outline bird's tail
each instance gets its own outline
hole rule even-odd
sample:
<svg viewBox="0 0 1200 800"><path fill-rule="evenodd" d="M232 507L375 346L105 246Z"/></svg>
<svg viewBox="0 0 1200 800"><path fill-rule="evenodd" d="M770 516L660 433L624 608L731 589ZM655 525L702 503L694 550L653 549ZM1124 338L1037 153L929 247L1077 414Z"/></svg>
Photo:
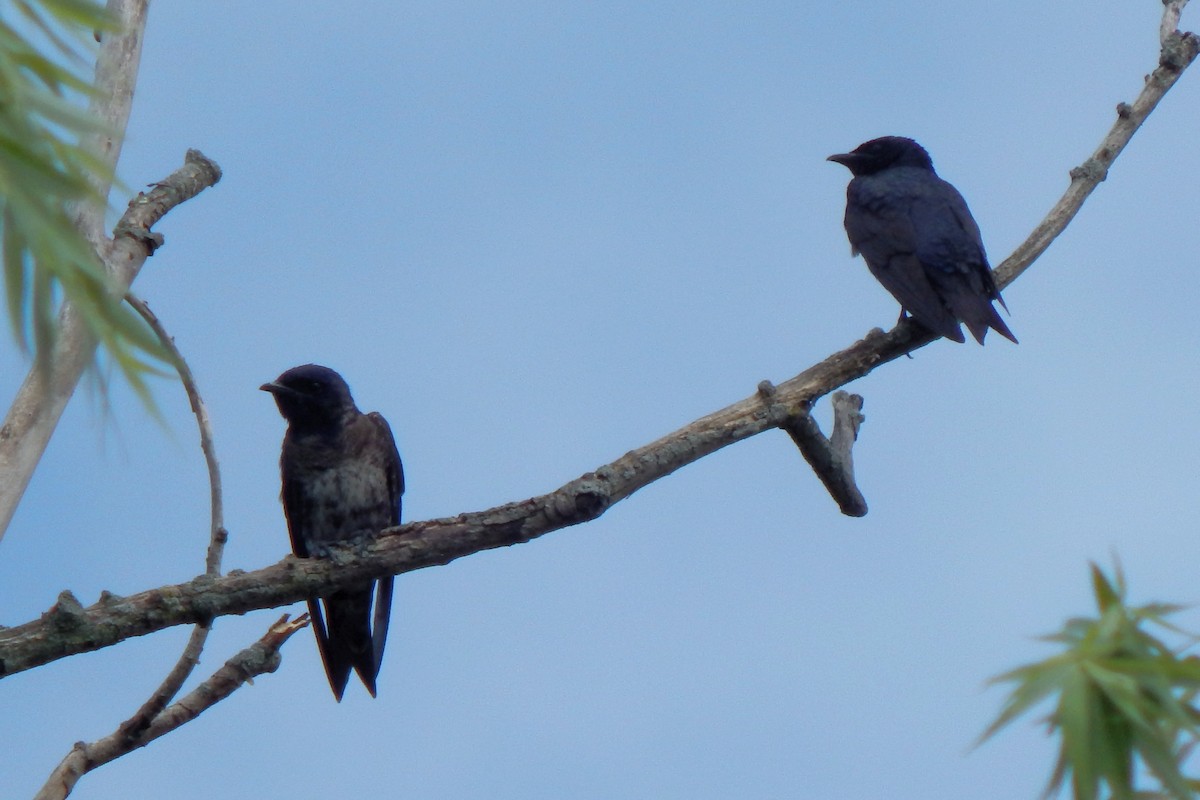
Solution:
<svg viewBox="0 0 1200 800"><path fill-rule="evenodd" d="M322 647L322 654L334 694L340 699L352 667L372 696L376 696L376 681L378 667L371 628L372 585L362 589L337 592L326 599L324 603L328 618L327 647Z"/></svg>
<svg viewBox="0 0 1200 800"><path fill-rule="evenodd" d="M992 304L993 298L1004 305L998 291L993 288L994 293L991 297L974 291L957 291L946 295L945 300L953 315L964 323L976 341L982 345L989 327L1014 343L1018 341Z"/></svg>
<svg viewBox="0 0 1200 800"><path fill-rule="evenodd" d="M964 319L964 322L977 342L982 345L986 334L989 328L994 329L1000 334L1014 343L1018 343L1018 340L995 310L989 306L990 315L986 315L982 318L972 318Z"/></svg>
<svg viewBox="0 0 1200 800"><path fill-rule="evenodd" d="M351 666L342 649L334 644L329 635L322 609L323 600L315 598L308 600L309 616L328 681L336 700L340 703L349 678Z"/></svg>

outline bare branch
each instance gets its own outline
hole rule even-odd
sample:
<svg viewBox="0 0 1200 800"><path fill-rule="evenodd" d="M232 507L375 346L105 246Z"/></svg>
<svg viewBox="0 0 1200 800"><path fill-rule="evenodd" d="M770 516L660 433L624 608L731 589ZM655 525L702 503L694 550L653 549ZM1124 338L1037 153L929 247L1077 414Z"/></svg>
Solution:
<svg viewBox="0 0 1200 800"><path fill-rule="evenodd" d="M96 342L70 304L66 304L60 315L60 330L48 371L34 365L20 388L0 429L0 473L6 477L0 484L0 540L5 531L53 432L79 380L94 354ZM125 292L155 248L162 243L161 236L148 230L171 209L220 180L220 168L197 150L189 150L184 165L148 192L133 199L115 229L114 239L98 242L98 250L116 291ZM107 40L102 58L109 44Z"/></svg>
<svg viewBox="0 0 1200 800"><path fill-rule="evenodd" d="M149 0L108 0L107 11L121 26L120 30L104 34L94 71L94 94L89 105L89 114L103 125L104 129L84 138L81 144L85 150L100 160L106 169L94 173L92 182L96 198L76 208L75 225L96 248L104 239L103 226L106 204L128 123L139 69L142 44L149 8Z"/></svg>
<svg viewBox="0 0 1200 800"><path fill-rule="evenodd" d="M1175 29L1187 0L1164 0L1165 9L1160 29L1161 50L1158 67L1146 78L1145 86L1132 105L1121 103L1117 105L1117 120L1090 158L1070 171L1071 183L1063 196L1025 241L995 271L997 282L1001 289L1012 283L1061 233L1078 212L1087 198L1107 176L1109 168L1165 94L1200 53L1200 37L1193 33L1181 33Z"/></svg>
<svg viewBox="0 0 1200 800"><path fill-rule="evenodd" d="M275 565L250 573L235 573L219 578L205 577L123 598L107 595L86 610L68 591L40 619L0 632L0 676L16 673L69 655L94 650L178 624L207 622L218 616L283 605L363 583L367 580L442 564L487 549L526 542L551 531L591 520L644 486L726 446L785 423L807 413L817 399L884 364L930 343L936 337L907 319L888 332L872 331L863 339L777 386L768 399L756 394L693 423L570 482L549 494L447 519L411 523L386 531L371 544L337 550L331 558L298 559L290 556ZM996 272L1004 286L1020 275L1062 229L1140 124L1200 50L1200 41L1193 33L1169 35L1160 63L1133 107L1121 107L1120 118L1099 152L1077 172L1066 194L1034 233Z"/></svg>
<svg viewBox="0 0 1200 800"><path fill-rule="evenodd" d="M1160 48L1168 49L1172 37L1178 34L1178 25L1181 17L1182 11L1188 0L1163 0L1164 11L1160 26Z"/></svg>
<svg viewBox="0 0 1200 800"><path fill-rule="evenodd" d="M214 435L209 414L189 366L158 318L143 300L130 293L126 293L126 300L143 318L159 338L164 347L171 355L197 421L201 449L205 459L210 485L210 538L206 559L206 574L215 576L219 574L223 551L228 536L223 517L223 496L219 463L216 456Z"/></svg>
<svg viewBox="0 0 1200 800"><path fill-rule="evenodd" d="M129 750L142 745L147 734L163 717L166 706L177 694L198 663L211 626L210 620L196 625L179 659L158 687L134 714L120 725L114 733L92 744L79 742L51 776L40 796L65 796L83 773L123 753L100 759L95 754L110 752L114 741ZM117 225L115 247L124 239L143 251L141 263L163 240L149 228L176 205L193 196L220 178L219 168L197 151L188 151L184 166L146 194L141 193L130 202L128 210ZM223 493L210 418L191 371L169 334L144 302L127 292L126 300L147 322L173 360L197 421L201 448L205 458L210 484L210 535L206 555L206 575L217 577L227 536L223 515Z"/></svg>
<svg viewBox="0 0 1200 800"><path fill-rule="evenodd" d="M96 342L79 315L67 303L59 314L59 331L48 369L36 364L20 388L0 430L0 473L6 476L0 487L0 535L1 539L71 395L95 351ZM103 176L114 171L132 107L149 0L109 0L108 10L121 24L121 31L106 34L97 57L94 85L97 90L89 105L89 113L105 124L106 132L93 134L81 144L108 168L94 174L95 199L76 208L75 224L100 255L108 241L101 230L112 178Z"/></svg>
<svg viewBox="0 0 1200 800"><path fill-rule="evenodd" d="M230 659L215 673L189 694L157 716L147 728L132 737L120 730L91 744L79 742L56 768L34 800L62 800L69 795L80 778L88 772L145 745L194 719L204 711L229 696L244 684L252 683L254 677L275 671L281 662L280 647L297 631L308 625L307 614L290 622L285 614L268 631L262 638Z"/></svg>
<svg viewBox="0 0 1200 800"><path fill-rule="evenodd" d="M126 283L125 291L140 265L129 276L128 282L123 280L131 268L121 263L141 258L142 262L163 243L163 236L149 230L172 209L220 181L222 174L219 166L197 149L189 149L185 155L184 164L163 180L154 184L148 193L140 193L129 202L127 209L114 228L113 239L105 256L105 261L114 265L120 272L118 276ZM143 257L141 250L149 251Z"/></svg>
<svg viewBox="0 0 1200 800"><path fill-rule="evenodd" d="M808 410L814 399L886 362L932 340L931 335L908 322L888 333L877 332L783 384L767 403L757 394L710 415L587 474L546 495L448 519L415 522L387 531L372 543L343 550L330 559L288 557L273 566L250 573L235 573L219 578L205 577L123 598L108 594L86 610L68 591L63 593L53 608L36 621L0 631L0 677L77 653L89 651L175 625L206 622L215 617L288 604L389 574L398 574L445 563L483 550L526 542L545 533L594 519L610 507L646 485L728 445L781 425Z"/></svg>
<svg viewBox="0 0 1200 800"><path fill-rule="evenodd" d="M852 454L852 447L864 417L860 413L863 401L861 396L839 391L832 396L835 416L833 433L829 439L824 436L816 422L807 411L785 421L780 427L790 436L811 468L822 482L843 513L848 516L861 517L867 514L868 506L854 480ZM770 382L764 380L758 385L760 396L769 401L778 390Z"/></svg>
<svg viewBox="0 0 1200 800"><path fill-rule="evenodd" d="M220 564L227 536L223 518L223 493L210 418L191 371L178 348L157 317L142 300L130 293L126 293L126 301L146 320L174 361L198 424L201 448L205 457L210 482L210 535L206 559L206 575L217 577L220 572ZM148 727L176 695L197 664L211 627L207 624L198 624L194 628L181 656L160 685L140 708L118 728L118 733L132 740Z"/></svg>
<svg viewBox="0 0 1200 800"><path fill-rule="evenodd" d="M834 428L829 440L836 459L842 462L851 480L853 479L852 448L865 417L861 412L864 401L860 395L838 391L833 393L832 398L834 413Z"/></svg>

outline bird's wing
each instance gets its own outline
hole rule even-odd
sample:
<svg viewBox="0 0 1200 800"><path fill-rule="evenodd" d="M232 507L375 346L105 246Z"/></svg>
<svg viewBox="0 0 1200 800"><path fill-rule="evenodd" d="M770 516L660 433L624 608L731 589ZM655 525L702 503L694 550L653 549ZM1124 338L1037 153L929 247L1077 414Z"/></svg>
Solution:
<svg viewBox="0 0 1200 800"><path fill-rule="evenodd" d="M961 195L950 184L935 178L912 204L912 215L920 245L917 254L933 286L953 315L967 325L974 338L982 343L989 326L1014 342L1015 338L991 303L994 299L1003 302L992 276L978 227Z"/></svg>
<svg viewBox="0 0 1200 800"><path fill-rule="evenodd" d="M378 674L381 665L389 627L394 585L394 575L379 580L377 585L373 618L372 633L373 668L374 674Z"/></svg>
<svg viewBox="0 0 1200 800"><path fill-rule="evenodd" d="M337 701L341 701L351 670L351 658L338 639L330 639L322 613L321 601L316 598L312 598L307 601L310 619L328 681Z"/></svg>
<svg viewBox="0 0 1200 800"><path fill-rule="evenodd" d="M306 558L314 554L308 543L322 540L322 531L317 530L319 511L300 472L303 460L294 453L295 446L289 437L285 437L281 466L282 482L282 499L293 552L299 557ZM310 619L328 681L336 698L340 702L347 684L352 665L352 660L343 640L336 636L331 636L322 607L322 600L314 597L307 601ZM330 608L326 600L325 611Z"/></svg>
<svg viewBox="0 0 1200 800"><path fill-rule="evenodd" d="M286 436L284 442L281 463L282 488L281 497L293 552L297 556L304 558L311 556L307 543L312 537L313 516L315 511L312 500L305 488L304 482L296 472L298 460L291 452L292 448L290 436Z"/></svg>
<svg viewBox="0 0 1200 800"><path fill-rule="evenodd" d="M938 273L969 276L982 292L992 285L986 256L980 232L964 200L954 187L934 176L930 176L914 195L908 208L917 246L916 255L930 269Z"/></svg>
<svg viewBox="0 0 1200 800"><path fill-rule="evenodd" d="M394 511L394 516L390 521L390 525L398 525L400 521L402 505L402 497L405 487L403 468L399 452L389 425L384 417L377 412L372 412L366 415L369 420L382 435L385 463L385 471L387 476L388 492Z"/></svg>
<svg viewBox="0 0 1200 800"><path fill-rule="evenodd" d="M405 486L402 462L389 425L384 417L377 412L371 412L366 416L380 433L381 447L384 451L388 495L392 512L391 525L400 525L402 508L402 496ZM377 675L381 665L389 627L394 587L394 576L380 579L377 583L372 626L372 644L375 674Z"/></svg>
<svg viewBox="0 0 1200 800"><path fill-rule="evenodd" d="M964 231L977 246L980 259L979 263L982 268L982 284L990 299L997 300L1007 311L1007 307L995 283L985 251L980 230L965 201L957 191L947 183L953 193L949 203L952 213Z"/></svg>
<svg viewBox="0 0 1200 800"><path fill-rule="evenodd" d="M897 186L856 178L851 184L848 196L845 225L852 247L862 255L873 275L919 323L936 333L959 342L964 340L960 325L942 301L930 279L918 254L920 232L913 216L914 188L906 184Z"/></svg>

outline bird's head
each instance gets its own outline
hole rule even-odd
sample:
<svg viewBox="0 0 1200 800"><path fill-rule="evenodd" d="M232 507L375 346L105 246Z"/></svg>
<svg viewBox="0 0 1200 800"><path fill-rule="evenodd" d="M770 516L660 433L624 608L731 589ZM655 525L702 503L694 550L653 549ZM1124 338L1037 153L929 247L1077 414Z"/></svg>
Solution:
<svg viewBox="0 0 1200 800"><path fill-rule="evenodd" d="M849 153L830 155L827 160L842 164L848 168L854 176L872 175L892 167L907 166L933 170L932 162L926 150L914 140L905 137L887 136L865 142Z"/></svg>
<svg viewBox="0 0 1200 800"><path fill-rule="evenodd" d="M356 414L357 410L348 386L342 377L332 369L314 364L309 364L290 369L283 373L274 381L262 385L260 389L272 394L282 416L291 424L303 429L317 429L339 426L348 415Z"/></svg>

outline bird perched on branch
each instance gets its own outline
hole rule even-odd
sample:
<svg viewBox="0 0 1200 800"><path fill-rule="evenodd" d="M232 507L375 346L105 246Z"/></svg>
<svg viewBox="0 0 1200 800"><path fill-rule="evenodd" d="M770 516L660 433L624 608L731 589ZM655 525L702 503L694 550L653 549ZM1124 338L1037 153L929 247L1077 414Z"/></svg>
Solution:
<svg viewBox="0 0 1200 800"><path fill-rule="evenodd" d="M389 425L379 413L360 413L344 380L335 370L311 364L293 368L259 388L271 393L288 425L281 454L282 500L294 554L304 558L328 555L330 545L373 539L382 529L399 525L404 481L402 464ZM392 576L360 587L333 592L322 599L310 598L308 607L322 660L334 695L340 703L352 668L374 698L389 622L393 588Z"/></svg>
<svg viewBox="0 0 1200 800"><path fill-rule="evenodd" d="M979 230L962 196L953 186L937 176L927 151L912 139L890 136L867 141L849 153L831 155L828 160L845 165L854 175L848 187L845 226L854 255L862 254L872 274L900 303L925 329L961 343L965 340L959 323L965 323L972 335L981 345L989 327L1014 342L1018 341L991 303L996 300L1007 310L992 276Z"/></svg>

